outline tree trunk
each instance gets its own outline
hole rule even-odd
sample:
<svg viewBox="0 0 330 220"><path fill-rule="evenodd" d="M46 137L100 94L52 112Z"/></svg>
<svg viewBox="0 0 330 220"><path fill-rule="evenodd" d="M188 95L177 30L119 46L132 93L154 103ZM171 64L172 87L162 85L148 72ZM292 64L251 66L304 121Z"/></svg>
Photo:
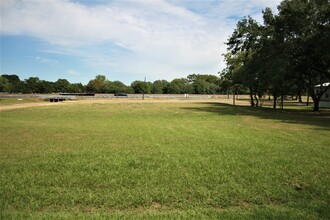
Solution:
<svg viewBox="0 0 330 220"><path fill-rule="evenodd" d="M259 107L259 101L255 93L254 98L256 102L255 101L255 106L258 107Z"/></svg>
<svg viewBox="0 0 330 220"><path fill-rule="evenodd" d="M233 106L235 106L235 98L236 96L234 91L233 96Z"/></svg>
<svg viewBox="0 0 330 220"><path fill-rule="evenodd" d="M314 104L313 109L313 111L319 111L319 100L316 98L317 99L313 100Z"/></svg>
<svg viewBox="0 0 330 220"><path fill-rule="evenodd" d="M318 95L320 94L315 94L313 89L311 92L311 90L309 91L313 101L313 111L318 111L319 109L319 100L320 100Z"/></svg>
<svg viewBox="0 0 330 220"><path fill-rule="evenodd" d="M262 95L258 95L260 102L260 107L264 106L263 105L263 96Z"/></svg>
<svg viewBox="0 0 330 220"><path fill-rule="evenodd" d="M252 92L250 92L250 94L251 106L254 107L255 106Z"/></svg>
<svg viewBox="0 0 330 220"><path fill-rule="evenodd" d="M277 96L275 95L273 95L274 99L273 100L273 109L276 109L277 100Z"/></svg>
<svg viewBox="0 0 330 220"><path fill-rule="evenodd" d="M281 108L283 111L284 107L284 95L281 95Z"/></svg>
<svg viewBox="0 0 330 220"><path fill-rule="evenodd" d="M301 103L302 103L302 100L301 91L299 91L298 96L298 102Z"/></svg>
<svg viewBox="0 0 330 220"><path fill-rule="evenodd" d="M310 94L308 90L307 97L307 106L309 106L309 102Z"/></svg>

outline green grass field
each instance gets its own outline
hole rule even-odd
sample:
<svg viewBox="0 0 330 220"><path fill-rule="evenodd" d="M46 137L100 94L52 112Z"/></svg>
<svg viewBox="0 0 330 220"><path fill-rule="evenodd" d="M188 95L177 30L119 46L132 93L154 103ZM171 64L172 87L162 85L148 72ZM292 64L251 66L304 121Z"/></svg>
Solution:
<svg viewBox="0 0 330 220"><path fill-rule="evenodd" d="M14 98L0 98L0 106L7 106L17 104L33 103L37 103L44 102L42 99L38 98L20 98L22 99Z"/></svg>
<svg viewBox="0 0 330 220"><path fill-rule="evenodd" d="M94 218L154 219L330 219L330 117L329 111L323 111L322 114L293 109L285 111L234 106L217 103L199 103L186 101L176 102L113 102L48 106L0 111L0 219L71 219Z"/></svg>

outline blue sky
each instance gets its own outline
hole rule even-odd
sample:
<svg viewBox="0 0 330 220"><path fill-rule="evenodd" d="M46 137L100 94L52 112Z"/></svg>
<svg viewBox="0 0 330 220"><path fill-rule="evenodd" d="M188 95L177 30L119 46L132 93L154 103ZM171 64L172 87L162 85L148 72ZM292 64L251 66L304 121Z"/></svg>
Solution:
<svg viewBox="0 0 330 220"><path fill-rule="evenodd" d="M262 22L261 10L269 6L275 12L280 0L223 0L219 1L203 0L79 0L1 0L1 28L0 43L1 57L0 74L17 74L22 80L32 76L36 76L43 80L54 81L62 77L73 83L80 82L85 84L99 74L105 75L110 81L119 80L127 84L135 80L143 80L146 75L148 81L154 81L160 79L170 80L186 76L193 73L208 74L216 74L225 67L221 54L226 52L225 42L233 31L238 20L248 15L254 17L257 21Z"/></svg>

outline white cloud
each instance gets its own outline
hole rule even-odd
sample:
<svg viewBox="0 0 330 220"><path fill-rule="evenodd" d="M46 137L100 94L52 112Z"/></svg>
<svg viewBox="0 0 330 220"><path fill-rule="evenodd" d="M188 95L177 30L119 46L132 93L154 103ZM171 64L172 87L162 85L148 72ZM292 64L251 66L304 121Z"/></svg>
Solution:
<svg viewBox="0 0 330 220"><path fill-rule="evenodd" d="M67 74L74 76L78 76L80 74L78 73L74 70L70 69L71 70L67 70Z"/></svg>
<svg viewBox="0 0 330 220"><path fill-rule="evenodd" d="M169 1L161 0L153 1L149 0L133 1L115 1L92 6L66 0L50 0L46 1L36 0L1 0L1 34L8 35L25 35L37 38L51 45L48 49L80 58L84 61L95 68L112 70L124 73L136 73L141 75L147 72L161 78L172 78L192 73L215 73L224 67L221 56L226 50L224 43L233 30L236 20L231 18L236 18L248 15L255 15L260 17L260 9L268 6L274 8L280 0L260 0L232 1L228 0L211 2L207 1Z"/></svg>
<svg viewBox="0 0 330 220"><path fill-rule="evenodd" d="M36 56L35 58L34 56L35 60L36 60L43 63L55 64L59 63L57 60L53 59L51 59L43 57Z"/></svg>

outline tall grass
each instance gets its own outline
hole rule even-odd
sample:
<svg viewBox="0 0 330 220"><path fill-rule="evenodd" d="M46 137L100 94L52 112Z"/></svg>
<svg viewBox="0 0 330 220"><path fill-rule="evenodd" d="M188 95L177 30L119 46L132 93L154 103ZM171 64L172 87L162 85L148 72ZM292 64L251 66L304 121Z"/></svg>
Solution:
<svg viewBox="0 0 330 220"><path fill-rule="evenodd" d="M1 112L0 157L0 208L2 218L127 218L136 219L155 218L252 218L326 219L330 216L329 201L329 172L330 116L310 115L294 110L288 112L265 109L256 110L249 107L236 107L215 103L192 103L183 101L179 103L115 103L53 106L5 111Z"/></svg>

